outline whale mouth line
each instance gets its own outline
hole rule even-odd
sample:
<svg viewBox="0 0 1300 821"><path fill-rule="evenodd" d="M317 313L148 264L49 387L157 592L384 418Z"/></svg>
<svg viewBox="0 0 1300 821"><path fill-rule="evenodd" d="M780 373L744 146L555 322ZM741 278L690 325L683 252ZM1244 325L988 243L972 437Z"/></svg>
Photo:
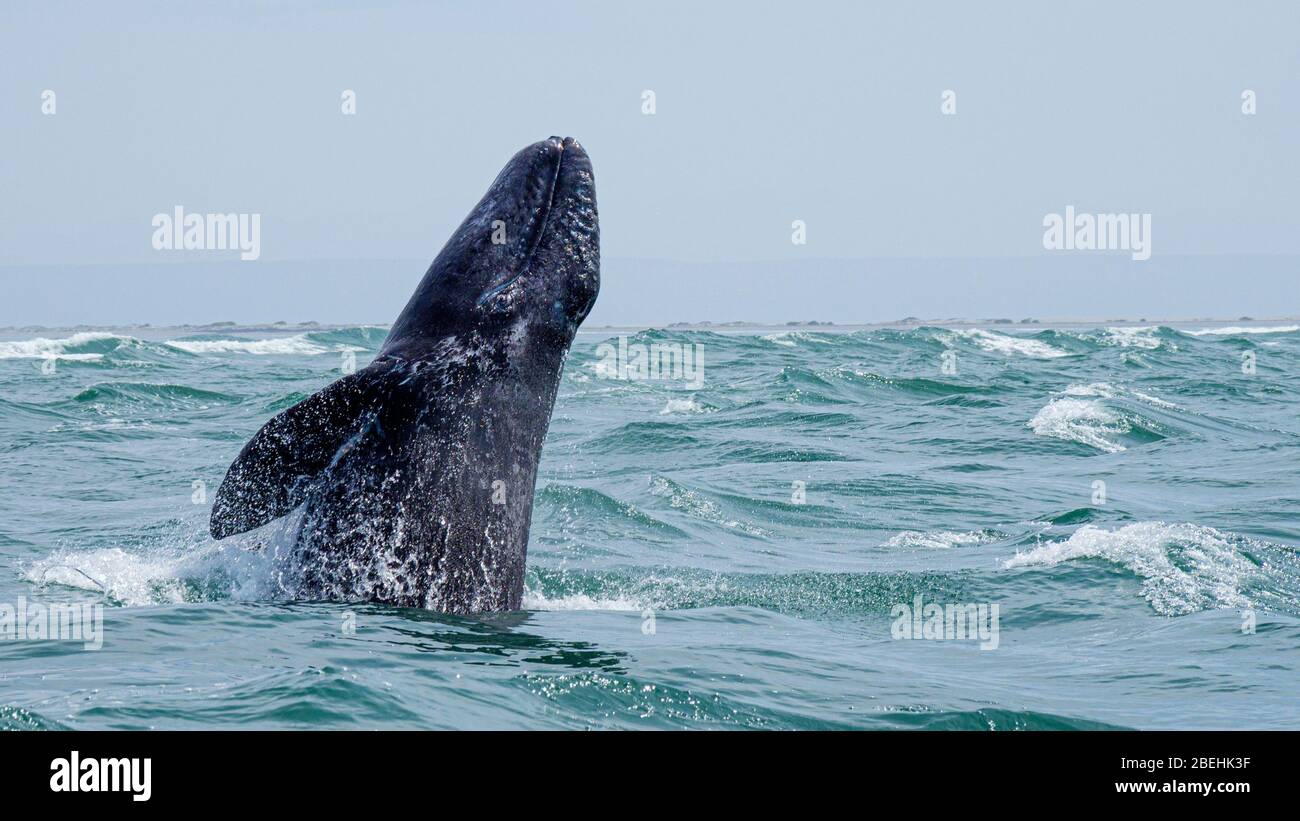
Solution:
<svg viewBox="0 0 1300 821"><path fill-rule="evenodd" d="M564 161L566 150L569 146L577 143L570 137L563 138L553 137L551 142L558 141L560 152L552 174L545 203L542 207L541 217L522 262L515 274L483 294L477 301L476 306L482 306L517 283L530 270L536 251L549 224L549 220L554 208L555 195Z"/></svg>

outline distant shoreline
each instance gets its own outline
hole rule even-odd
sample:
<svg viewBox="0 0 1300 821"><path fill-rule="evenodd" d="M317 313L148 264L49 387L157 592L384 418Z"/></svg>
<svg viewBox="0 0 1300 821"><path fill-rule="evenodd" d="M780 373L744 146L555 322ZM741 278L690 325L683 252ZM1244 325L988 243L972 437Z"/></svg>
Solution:
<svg viewBox="0 0 1300 821"><path fill-rule="evenodd" d="M1283 323L1300 325L1300 316L1258 317L1241 316L1236 318L1210 317L1176 318L1095 318L1022 319L925 318L909 317L893 321L853 324L812 321L793 321L779 324L738 321L724 322L677 322L664 324L612 325L582 326L578 333L633 333L654 329L678 331L742 332L778 332L795 330L825 332L851 332L880 329L910 329L924 327L957 328L986 328L1004 330L1042 330L1087 327L1135 327L1158 326L1177 328L1190 326L1205 327L1263 326ZM176 332L198 334L225 333L289 333L324 332L360 327L388 328L384 323L254 323L215 322L202 324L163 325L139 324L130 325L20 326L0 327L0 334L45 333L74 333L114 331L154 333Z"/></svg>

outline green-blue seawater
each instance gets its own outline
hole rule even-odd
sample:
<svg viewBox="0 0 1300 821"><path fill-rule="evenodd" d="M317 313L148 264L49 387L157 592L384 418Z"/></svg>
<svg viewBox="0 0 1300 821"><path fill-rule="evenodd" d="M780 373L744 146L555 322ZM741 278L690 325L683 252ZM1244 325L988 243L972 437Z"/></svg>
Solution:
<svg viewBox="0 0 1300 821"><path fill-rule="evenodd" d="M374 605L290 601L280 575L285 522L217 543L206 534L211 499L233 457L265 420L339 377L350 353L363 366L386 336L376 326L287 333L111 331L0 336L0 603L103 603L103 645L0 637L0 728L1297 728L1300 718L1300 327L1242 323L1244 327L990 328L759 332L640 331L627 344L685 345L704 360L698 390L681 379L618 379L606 364L610 332L580 332L563 375L536 490L524 611L470 618ZM996 649L968 639L896 639L896 606L923 603L999 606Z"/></svg>

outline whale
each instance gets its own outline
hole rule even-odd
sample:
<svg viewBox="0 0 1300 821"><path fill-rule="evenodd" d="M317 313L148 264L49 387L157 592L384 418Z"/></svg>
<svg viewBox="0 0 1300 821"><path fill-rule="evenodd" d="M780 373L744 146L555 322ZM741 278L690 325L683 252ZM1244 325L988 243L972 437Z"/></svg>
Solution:
<svg viewBox="0 0 1300 821"><path fill-rule="evenodd" d="M304 600L365 601L458 614L520 610L538 464L564 364L578 327L591 310L599 292L599 229L592 162L575 139L552 137L521 149L505 166L429 266L373 361L271 418L239 451L215 495L208 528L218 541L298 512L287 539L287 586L292 598Z"/></svg>

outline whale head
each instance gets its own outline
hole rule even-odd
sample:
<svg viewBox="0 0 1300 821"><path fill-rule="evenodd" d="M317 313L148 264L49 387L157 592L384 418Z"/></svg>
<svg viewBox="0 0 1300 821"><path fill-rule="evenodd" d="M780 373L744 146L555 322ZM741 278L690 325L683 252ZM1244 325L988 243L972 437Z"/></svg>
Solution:
<svg viewBox="0 0 1300 821"><path fill-rule="evenodd" d="M441 250L392 328L380 356L414 358L440 340L469 333L492 339L510 333L567 349L577 328L592 307L599 289L599 229L592 164L584 148L573 138L552 137L523 148L505 165L485 194Z"/></svg>

